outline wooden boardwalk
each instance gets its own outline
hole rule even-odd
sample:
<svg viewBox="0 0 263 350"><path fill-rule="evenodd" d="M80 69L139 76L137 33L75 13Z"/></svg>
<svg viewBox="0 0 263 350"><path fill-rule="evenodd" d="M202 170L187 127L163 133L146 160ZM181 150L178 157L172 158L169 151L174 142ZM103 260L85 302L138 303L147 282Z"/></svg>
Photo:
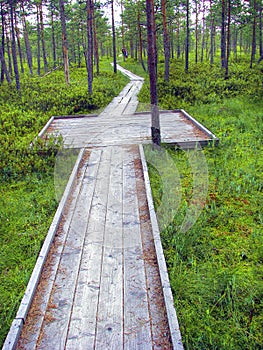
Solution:
<svg viewBox="0 0 263 350"><path fill-rule="evenodd" d="M158 226L152 201L148 175L142 144L150 142L150 120L149 113L135 114L137 103L137 94L143 83L142 79L122 69L124 74L130 76L131 81L125 88L98 117L77 117L52 119L42 133L60 131L67 147L82 148L69 182L41 251L26 292L5 343L3 349L49 349L87 349L115 350L122 349L183 349L180 332L176 315L160 239ZM193 145L198 141L202 142L215 141L214 135L192 123L182 111L165 112L161 115L162 137L165 142ZM177 127L172 126L177 119ZM180 128L181 138L177 135Z"/></svg>

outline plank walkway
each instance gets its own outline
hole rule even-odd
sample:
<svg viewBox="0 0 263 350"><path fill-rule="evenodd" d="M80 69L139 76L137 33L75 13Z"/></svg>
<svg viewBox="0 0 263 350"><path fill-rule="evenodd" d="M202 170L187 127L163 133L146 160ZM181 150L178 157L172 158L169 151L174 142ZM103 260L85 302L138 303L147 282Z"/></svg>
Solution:
<svg viewBox="0 0 263 350"><path fill-rule="evenodd" d="M52 119L43 132L61 131L67 147L82 148L69 182L40 254L22 302L4 345L3 349L55 349L111 349L115 350L122 349L183 349L182 343L160 239L158 226L153 205L146 163L141 143L149 142L149 114L135 114L138 102L137 95L143 83L143 79L119 67L126 74L130 77L131 81L124 89L98 117L88 117ZM162 117L166 118L167 127L163 121L163 132L171 142L190 142L214 140L213 135L207 130L202 130L187 119L182 111L163 112ZM171 137L172 122L177 118L182 125L181 133L188 129L190 133L185 139L176 138L173 130Z"/></svg>

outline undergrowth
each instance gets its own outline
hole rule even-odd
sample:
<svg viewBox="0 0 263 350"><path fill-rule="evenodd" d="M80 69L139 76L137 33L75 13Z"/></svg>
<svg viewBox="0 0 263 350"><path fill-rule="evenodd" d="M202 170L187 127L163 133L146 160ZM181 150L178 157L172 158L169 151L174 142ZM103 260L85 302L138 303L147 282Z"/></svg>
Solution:
<svg viewBox="0 0 263 350"><path fill-rule="evenodd" d="M240 71L242 77L236 82L237 90L218 90L218 94L210 89L211 94L194 84L183 97L172 93L171 97L176 105L161 91L161 108L180 107L185 104L189 113L219 137L220 142L218 147L207 147L202 151L208 167L208 188L202 210L198 219L187 232L180 228L193 199L194 185L194 174L189 160L191 152L175 149L168 151L178 171L182 195L179 206L161 234L174 299L185 349L255 350L263 348L262 328L263 322L263 235L262 231L263 181L263 113L262 90L262 73L251 72L251 77L246 79ZM149 166L152 188L157 212L162 203L164 185L161 174L154 167ZM183 74L179 77L172 75L170 86L176 86L176 80L194 79ZM214 86L231 84L214 78ZM142 104L147 100L142 93L141 98ZM204 77L204 72L200 71L200 77ZM182 92L184 87L179 84ZM210 75L208 80L212 83Z"/></svg>

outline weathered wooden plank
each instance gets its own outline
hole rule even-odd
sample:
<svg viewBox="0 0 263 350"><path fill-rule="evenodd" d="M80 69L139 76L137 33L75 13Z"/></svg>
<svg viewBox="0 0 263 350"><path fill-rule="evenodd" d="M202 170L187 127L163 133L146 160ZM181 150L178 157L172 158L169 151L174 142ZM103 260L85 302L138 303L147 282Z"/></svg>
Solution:
<svg viewBox="0 0 263 350"><path fill-rule="evenodd" d="M144 177L148 204L153 236L159 269L163 292L165 304L167 315L170 331L173 347L176 350L183 350L182 340L177 317L175 309L168 274L165 260L163 252L159 229L157 219L154 208L147 166L142 145L139 145Z"/></svg>
<svg viewBox="0 0 263 350"><path fill-rule="evenodd" d="M102 151L102 155L92 202L87 230L83 248L83 252L81 262L74 301L66 346L66 349L94 349L96 329L96 320L100 287L101 270L103 247L103 243L108 196L111 158L111 148L107 148Z"/></svg>
<svg viewBox="0 0 263 350"><path fill-rule="evenodd" d="M94 191L98 167L101 154L101 150L93 150L90 156L89 163L83 180L79 198L74 211L70 227L61 258L53 290L49 302L42 328L42 333L39 342L39 349L47 349L47 343L49 348L64 348L66 342L69 322L70 320L72 304L74 298L76 281L78 274L81 256L81 252L86 230L90 209L92 196Z"/></svg>
<svg viewBox="0 0 263 350"><path fill-rule="evenodd" d="M151 322L148 305L147 290L147 285L145 273L141 235L141 231L136 184L133 153L130 148L125 152L123 182L123 223L124 257L124 349L130 350L141 349L152 349Z"/></svg>
<svg viewBox="0 0 263 350"><path fill-rule="evenodd" d="M106 217L104 237L103 256L98 309L97 320L96 342L95 349L122 349L123 345L123 279L122 232L122 150L117 147L113 147L110 177L110 185L108 195L107 212Z"/></svg>

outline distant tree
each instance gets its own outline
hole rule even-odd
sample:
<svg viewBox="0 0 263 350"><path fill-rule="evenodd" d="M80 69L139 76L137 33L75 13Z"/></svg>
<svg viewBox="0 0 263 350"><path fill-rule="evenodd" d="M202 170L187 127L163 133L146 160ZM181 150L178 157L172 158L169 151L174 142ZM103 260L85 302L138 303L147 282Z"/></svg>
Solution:
<svg viewBox="0 0 263 350"><path fill-rule="evenodd" d="M160 128L159 115L158 104L157 81L157 58L156 35L156 30L154 8L154 0L146 0L147 29L147 35L148 49L147 47L148 55L148 67L150 82L150 92L151 108L152 124L151 128L152 136L152 141L155 146L160 146L161 140Z"/></svg>
<svg viewBox="0 0 263 350"><path fill-rule="evenodd" d="M3 82L5 77L6 77L6 79L9 84L11 83L11 79L8 71L5 59L5 13L3 3L0 4L1 16L2 32L2 36L0 50L1 71L1 82Z"/></svg>
<svg viewBox="0 0 263 350"><path fill-rule="evenodd" d="M12 54L14 71L15 75L16 84L16 88L19 92L20 88L20 82L19 71L18 67L17 56L16 41L14 15L16 3L15 0L9 0L10 16L11 31L12 43Z"/></svg>
<svg viewBox="0 0 263 350"><path fill-rule="evenodd" d="M20 6L21 18L22 22L23 34L25 45L27 62L29 70L31 75L33 75L33 66L32 53L31 46L29 38L28 29L27 25L26 16L25 5L23 1L22 1Z"/></svg>
<svg viewBox="0 0 263 350"><path fill-rule="evenodd" d="M164 48L165 64L165 68L164 79L167 81L169 81L170 69L170 42L167 25L166 3L166 0L161 0L161 4L163 23L163 38Z"/></svg>
<svg viewBox="0 0 263 350"><path fill-rule="evenodd" d="M113 61L114 73L117 73L117 61L116 44L116 34L115 25L114 8L114 0L111 0L111 13L112 31L112 39L113 57Z"/></svg>
<svg viewBox="0 0 263 350"><path fill-rule="evenodd" d="M87 53L87 61L88 81L88 91L90 95L92 95L92 91L93 73L93 1L91 0L87 0L87 39L88 43L87 48L88 48Z"/></svg>
<svg viewBox="0 0 263 350"><path fill-rule="evenodd" d="M69 64L68 49L67 31L66 26L65 9L64 0L59 0L60 15L62 32L62 48L63 54L64 70L65 80L68 85L70 84Z"/></svg>

